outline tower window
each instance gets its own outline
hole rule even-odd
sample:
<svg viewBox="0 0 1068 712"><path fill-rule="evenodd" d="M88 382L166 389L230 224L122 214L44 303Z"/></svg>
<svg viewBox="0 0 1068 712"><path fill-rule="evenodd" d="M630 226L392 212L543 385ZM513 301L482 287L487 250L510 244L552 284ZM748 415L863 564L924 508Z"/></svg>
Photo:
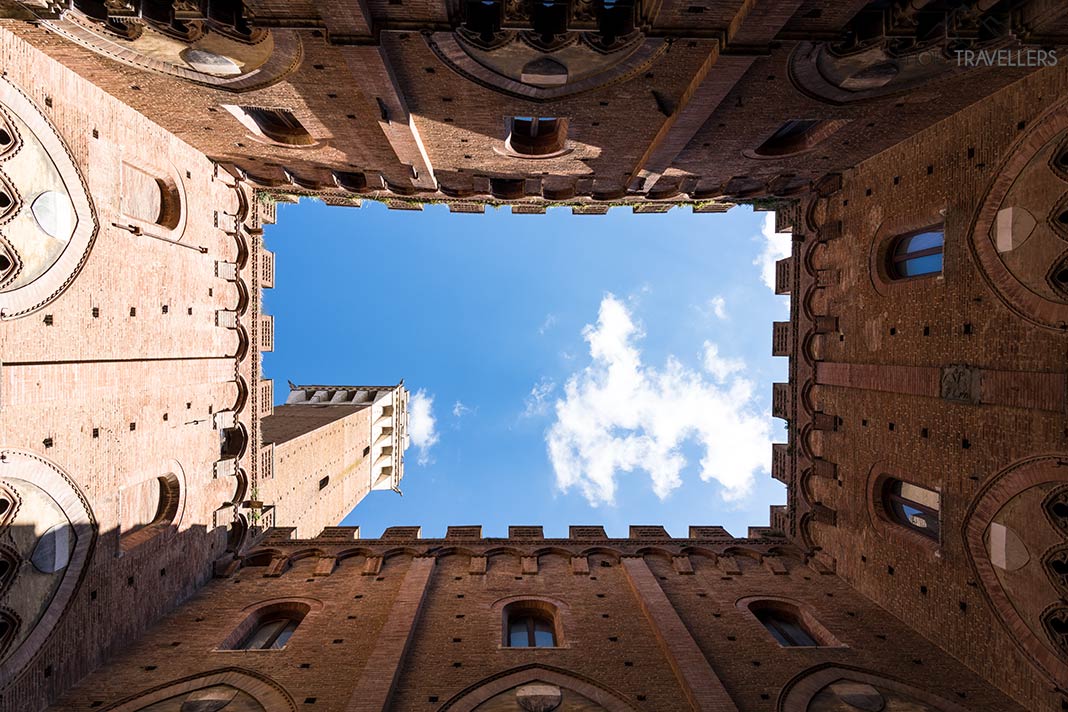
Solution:
<svg viewBox="0 0 1068 712"><path fill-rule="evenodd" d="M567 130L567 119L552 117L513 117L510 121L510 132L505 146L511 152L524 157L541 158L557 155L565 149Z"/></svg>
<svg viewBox="0 0 1068 712"><path fill-rule="evenodd" d="M761 144L755 151L756 156L768 157L785 156L810 150L844 126L846 122L842 120L799 119L787 121L778 128L775 133Z"/></svg>
<svg viewBox="0 0 1068 712"><path fill-rule="evenodd" d="M780 645L787 647L810 646L815 646L819 644L802 624L797 615L777 608L759 608L753 612L759 620Z"/></svg>
<svg viewBox="0 0 1068 712"><path fill-rule="evenodd" d="M544 601L530 600L512 603L504 608L504 647L517 648L545 648L560 647L558 631L558 619L555 606Z"/></svg>
<svg viewBox="0 0 1068 712"><path fill-rule="evenodd" d="M286 109L274 109L255 107L225 106L244 125L258 134L271 141L292 146L307 146L317 143L314 139L292 112Z"/></svg>
<svg viewBox="0 0 1068 712"><path fill-rule="evenodd" d="M899 280L941 274L943 266L944 229L939 226L900 236L894 239L888 254L888 272L891 279Z"/></svg>
<svg viewBox="0 0 1068 712"><path fill-rule="evenodd" d="M308 604L300 602L287 602L265 605L252 612L230 635L219 647L224 650L278 650L286 645L311 608Z"/></svg>
<svg viewBox="0 0 1068 712"><path fill-rule="evenodd" d="M248 650L280 649L285 646L291 636L298 626L300 622L289 617L272 617L261 622L241 644L238 648Z"/></svg>
<svg viewBox="0 0 1068 712"><path fill-rule="evenodd" d="M529 613L524 613L509 617L508 647L555 647L555 635L552 622L544 615Z"/></svg>
<svg viewBox="0 0 1068 712"><path fill-rule="evenodd" d="M939 537L940 496L938 492L895 479L891 478L886 480L883 493L883 504L892 521L924 536L937 541Z"/></svg>

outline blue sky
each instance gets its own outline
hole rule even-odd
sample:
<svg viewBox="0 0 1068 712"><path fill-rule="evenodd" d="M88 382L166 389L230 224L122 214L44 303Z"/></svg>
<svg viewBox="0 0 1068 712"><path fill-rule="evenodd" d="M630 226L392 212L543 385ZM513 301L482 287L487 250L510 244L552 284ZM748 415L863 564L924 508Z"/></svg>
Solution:
<svg viewBox="0 0 1068 712"><path fill-rule="evenodd" d="M634 215L627 209L612 209L607 216L574 216L562 208L537 217L488 208L485 215L450 214L445 205L429 205L421 212L392 210L372 201L355 210L304 199L299 205L279 204L277 225L266 228L266 246L276 254L276 287L265 291L265 311L275 318L275 351L264 355L265 376L276 380L277 401L284 402L286 381L323 384L394 383L403 378L411 393L412 446L407 452L402 496L374 491L342 523L360 526L363 538L376 537L389 525L422 525L424 536L442 536L448 525L482 524L485 536L505 536L509 525L543 524L547 537L566 536L569 524L603 524L610 536L625 536L629 524L663 524L671 535L685 537L688 525L721 525L740 537L749 525L767 525L769 505L784 502L784 488L770 477L770 441L785 441L784 425L770 416L771 383L786 379L787 360L771 356L771 321L788 319L787 298L774 295L770 286L773 264L789 247L789 237L774 234L770 215L739 206L726 214L693 215L687 207L658 215Z"/></svg>

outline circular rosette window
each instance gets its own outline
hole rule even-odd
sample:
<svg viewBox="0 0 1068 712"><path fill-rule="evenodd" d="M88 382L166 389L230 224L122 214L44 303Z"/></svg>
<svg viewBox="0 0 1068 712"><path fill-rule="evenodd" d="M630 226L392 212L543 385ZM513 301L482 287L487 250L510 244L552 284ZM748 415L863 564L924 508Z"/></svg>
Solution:
<svg viewBox="0 0 1068 712"><path fill-rule="evenodd" d="M20 91L6 81L0 81L0 318L12 318L27 314L49 302L70 283L80 268L90 248L96 229L87 193L69 153L52 127Z"/></svg>
<svg viewBox="0 0 1068 712"><path fill-rule="evenodd" d="M259 88L279 80L297 66L300 58L300 43L296 32L251 28L240 17L236 27L210 20L177 20L171 12L167 17L115 18L72 9L59 20L44 23L49 29L87 48L130 65L171 75L193 82L239 91Z"/></svg>
<svg viewBox="0 0 1068 712"><path fill-rule="evenodd" d="M1018 315L1047 328L1062 329L1068 326L1068 175L1064 172L1068 162L1068 117L1062 108L1023 138L1001 168L978 213L972 236L972 247L982 271L992 289Z"/></svg>

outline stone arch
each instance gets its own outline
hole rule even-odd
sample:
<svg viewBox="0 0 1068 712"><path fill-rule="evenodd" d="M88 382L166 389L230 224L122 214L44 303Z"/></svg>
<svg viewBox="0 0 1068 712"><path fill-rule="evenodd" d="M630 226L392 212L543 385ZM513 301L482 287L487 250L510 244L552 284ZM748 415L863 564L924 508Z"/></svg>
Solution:
<svg viewBox="0 0 1068 712"><path fill-rule="evenodd" d="M54 127L27 97L12 83L0 78L0 132L9 139L0 156L0 205L6 205L0 224L0 320L28 315L58 297L74 280L88 256L96 236L98 227L88 189L71 153Z"/></svg>
<svg viewBox="0 0 1068 712"><path fill-rule="evenodd" d="M526 41L521 33L499 34L500 42L496 47L480 46L469 32L436 32L423 36L427 45L445 67L475 83L498 93L527 101L542 102L558 100L622 82L651 69L667 52L670 45L661 38L644 38L640 32L608 49L597 47L588 42L572 42L552 52L554 61L566 69L566 76L559 68L551 75L524 72L532 60L545 55L543 50Z"/></svg>
<svg viewBox="0 0 1068 712"><path fill-rule="evenodd" d="M839 105L871 101L907 91L920 89L925 84L948 78L966 70L944 61L939 46L926 47L903 58L892 57L882 46L874 46L859 52L845 53L837 51L828 42L799 42L788 61L788 71L791 82L803 94L826 104Z"/></svg>
<svg viewBox="0 0 1068 712"><path fill-rule="evenodd" d="M67 12L59 19L40 23L52 32L107 58L143 70L167 75L198 84L236 93L259 89L282 80L298 66L304 54L298 32L278 29L256 29L240 34L228 29L221 23L210 21L175 21L172 7L169 21L125 18L124 26L134 30L124 35L108 31L107 18L96 18L80 12Z"/></svg>
<svg viewBox="0 0 1068 712"><path fill-rule="evenodd" d="M0 595L0 603L19 624L0 654L0 688L10 682L16 673L24 668L45 642L66 611L80 583L96 540L96 522L87 501L73 480L56 464L34 453L11 449L1 449L4 488L18 495L19 506L8 523L18 558L32 563L32 567L21 565L19 577ZM46 592L47 598L15 596L23 577L35 577L35 590ZM44 533L38 537L37 529L45 529Z"/></svg>
<svg viewBox="0 0 1068 712"><path fill-rule="evenodd" d="M590 679L562 669L541 665L530 665L509 670L487 678L457 694L438 709L438 712L473 712L484 702L499 694L523 685L540 682L558 688L575 692L600 706L606 712L634 712L635 708L630 705L622 695Z"/></svg>
<svg viewBox="0 0 1068 712"><path fill-rule="evenodd" d="M1047 514L1053 502L1068 501L1068 477L1059 464L1065 460L1065 455L1048 454L1029 458L1016 462L989 479L975 496L963 520L962 530L967 558L980 584L980 590L1010 637L1030 661L1058 685L1068 688L1068 636L1061 636L1055 629L1066 629L1064 622L1051 628L1052 619L1068 620L1068 607L1058 614L1058 606L1064 607L1063 593L1045 568L1064 540L1064 530ZM996 530L994 525L1000 525L1016 534L1027 555L1024 562L1018 550L1015 554L1007 548L1016 544ZM1019 590L1027 591L1026 595L1014 595Z"/></svg>
<svg viewBox="0 0 1068 712"><path fill-rule="evenodd" d="M174 699L189 700L188 695L203 690L221 686L235 689L252 698L267 712L297 712L297 707L286 690L270 678L254 671L233 667L219 669L180 679L140 692L104 709L104 712L138 712L151 709L157 703Z"/></svg>
<svg viewBox="0 0 1068 712"><path fill-rule="evenodd" d="M806 670L796 676L785 685L780 693L775 712L819 712L828 701L839 701L854 702L857 709L884 709L886 698L923 705L924 712L967 712L966 708L929 692L895 679L857 668L827 663Z"/></svg>
<svg viewBox="0 0 1068 712"><path fill-rule="evenodd" d="M1068 103L1062 102L1047 111L1010 149L1001 163L972 221L968 241L980 273L990 288L1007 307L1019 317L1045 328L1062 330L1068 322L1068 266L1066 250L1068 238L1068 176L1063 168L1068 162Z"/></svg>

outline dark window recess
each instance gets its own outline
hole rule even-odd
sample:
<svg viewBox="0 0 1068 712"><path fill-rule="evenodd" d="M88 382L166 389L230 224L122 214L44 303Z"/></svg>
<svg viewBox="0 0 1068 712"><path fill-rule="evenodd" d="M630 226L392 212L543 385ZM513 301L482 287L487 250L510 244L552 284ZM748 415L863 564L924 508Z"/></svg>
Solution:
<svg viewBox="0 0 1068 712"><path fill-rule="evenodd" d="M943 256L944 230L939 226L895 238L887 258L887 268L890 278L896 280L937 275L943 271Z"/></svg>
<svg viewBox="0 0 1068 712"><path fill-rule="evenodd" d="M565 148L567 131L567 119L552 117L513 117L510 122L510 132L507 142L507 148L520 155L534 157L545 156L559 152Z"/></svg>
<svg viewBox="0 0 1068 712"><path fill-rule="evenodd" d="M247 116L251 119L262 134L267 138L276 142L291 145L311 145L316 141L303 126L293 113L285 109L268 109L256 107L241 107Z"/></svg>
<svg viewBox="0 0 1068 712"><path fill-rule="evenodd" d="M883 503L892 521L937 541L939 537L940 494L932 490L891 478L884 484Z"/></svg>
<svg viewBox="0 0 1068 712"><path fill-rule="evenodd" d="M278 649L284 647L288 640L299 625L299 621L286 617L273 617L260 622L242 642L237 649L251 650L260 649Z"/></svg>
<svg viewBox="0 0 1068 712"><path fill-rule="evenodd" d="M556 647L556 638L552 620L547 616L534 613L521 612L509 617L507 647Z"/></svg>
<svg viewBox="0 0 1068 712"><path fill-rule="evenodd" d="M790 647L805 646L817 646L818 642L804 627L796 615L780 610L764 608L756 610L755 613L758 619L781 645Z"/></svg>
<svg viewBox="0 0 1068 712"><path fill-rule="evenodd" d="M319 490L323 490L328 486L329 482L329 476L319 479Z"/></svg>

